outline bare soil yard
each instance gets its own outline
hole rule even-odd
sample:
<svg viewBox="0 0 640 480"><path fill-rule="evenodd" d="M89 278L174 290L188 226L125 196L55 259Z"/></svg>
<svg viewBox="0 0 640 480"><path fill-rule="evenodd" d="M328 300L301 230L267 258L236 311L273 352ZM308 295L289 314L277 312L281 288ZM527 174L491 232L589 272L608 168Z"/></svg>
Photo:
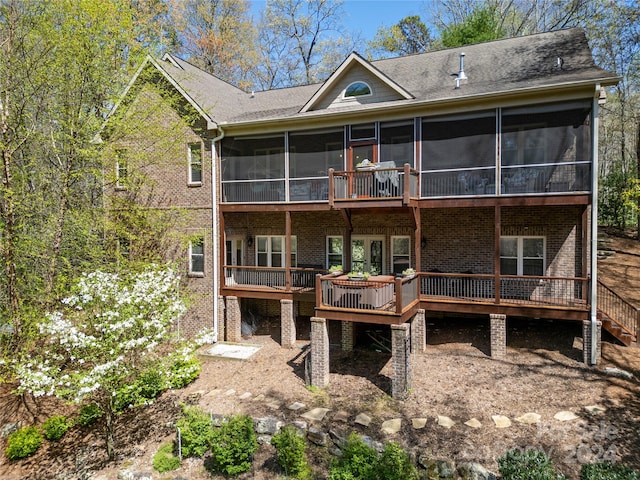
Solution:
<svg viewBox="0 0 640 480"><path fill-rule="evenodd" d="M119 459L113 464L106 464L102 440L95 432L74 428L57 444L47 444L32 458L12 464L0 455L0 479L116 479L118 471L127 467L137 472L152 472L151 459L158 446L174 436L173 423L179 414L181 401L198 403L209 412L224 414L244 413L254 416L274 416L290 422L312 407L325 407L331 410L318 426L326 431L332 428L346 435L353 430L381 441L393 440L418 453L464 461L476 461L497 472L496 460L510 448L536 447L550 454L558 470L576 479L582 463L595 460L618 460L640 470L640 348L621 346L603 332L603 360L595 369L582 364L580 323L508 319L508 346L505 360L489 359L489 321L484 318L428 318L428 350L414 359L413 385L409 398L403 402L390 399L390 354L376 350L362 340L354 352L341 352L338 344L332 349L330 385L324 392L305 388L303 361L305 342L302 338L295 350L280 349L277 334L262 329L246 342L263 346L248 361L204 357L201 378L184 390L166 393L151 407L128 413L119 417ZM640 249L635 241L618 240L613 247L621 252L601 262L601 270L616 289L626 289L629 296L640 301ZM257 454L253 472L241 478L269 479L284 478L275 461L273 448L264 444ZM20 418L28 424L34 418L6 392L0 399L0 426ZM152 478L211 479L200 460L186 462L180 470ZM380 430L383 420L402 418L402 431L389 437ZM328 455L319 447L309 451L316 467L327 466ZM604 367L617 367L635 375L631 380L607 375ZM524 424L514 420L530 411L542 416L539 424ZM352 422L358 413L367 413L374 419L368 428ZM496 428L493 415L504 415L512 421L508 428ZM560 411L572 411L579 418L561 422L553 417ZM456 423L449 429L437 424L437 416L448 416ZM47 403L36 416L40 422L52 413L53 406ZM427 418L425 427L417 430L411 425L414 418ZM307 406L297 413L286 407L297 401ZM476 429L463 423L475 417L483 426ZM605 411L592 415L584 407L598 405ZM338 412L347 412L344 422ZM240 399L246 391L252 396Z"/></svg>

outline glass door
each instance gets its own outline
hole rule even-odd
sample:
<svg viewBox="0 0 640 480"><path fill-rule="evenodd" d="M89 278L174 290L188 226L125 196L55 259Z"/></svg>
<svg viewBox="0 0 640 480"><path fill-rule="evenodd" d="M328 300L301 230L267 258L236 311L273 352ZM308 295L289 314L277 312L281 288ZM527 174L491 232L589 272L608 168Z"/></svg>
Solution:
<svg viewBox="0 0 640 480"><path fill-rule="evenodd" d="M384 257L384 237L353 237L351 242L352 262L351 271L357 271L368 272L375 276L383 273Z"/></svg>

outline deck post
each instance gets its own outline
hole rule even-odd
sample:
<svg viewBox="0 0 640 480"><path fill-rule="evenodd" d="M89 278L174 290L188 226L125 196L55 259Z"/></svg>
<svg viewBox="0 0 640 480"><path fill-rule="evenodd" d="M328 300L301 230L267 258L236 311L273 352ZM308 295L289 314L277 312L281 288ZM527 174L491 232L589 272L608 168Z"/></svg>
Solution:
<svg viewBox="0 0 640 480"><path fill-rule="evenodd" d="M392 349L392 398L400 400L407 398L411 385L411 357L409 335L409 325L405 323L400 325L391 325Z"/></svg>
<svg viewBox="0 0 640 480"><path fill-rule="evenodd" d="M601 332L602 322L597 320L595 336L593 335L592 328L592 324L591 320L585 320L582 325L583 349L583 359L585 364L591 366L595 365L601 361ZM595 364L592 360L592 340L594 337L597 339Z"/></svg>
<svg viewBox="0 0 640 480"><path fill-rule="evenodd" d="M506 356L506 315L502 314L490 314L490 354L492 358L502 358Z"/></svg>
<svg viewBox="0 0 640 480"><path fill-rule="evenodd" d="M341 346L343 351L349 352L353 351L354 343L354 322L346 321L341 321Z"/></svg>
<svg viewBox="0 0 640 480"><path fill-rule="evenodd" d="M225 319L225 302L223 296L219 296L218 309L218 319ZM217 324L218 331L217 332L217 341L224 341L225 329L225 322L220 320Z"/></svg>
<svg viewBox="0 0 640 480"><path fill-rule="evenodd" d="M227 296L226 323L227 323L226 334L226 341L231 342L240 342L242 338L241 331L241 313L239 299L235 296Z"/></svg>
<svg viewBox="0 0 640 480"><path fill-rule="evenodd" d="M411 322L410 332L411 342L411 350L412 354L420 353L424 353L426 349L426 330L425 309L418 309L414 317Z"/></svg>
<svg viewBox="0 0 640 480"><path fill-rule="evenodd" d="M311 369L310 381L311 385L320 388L325 388L329 382L329 342L327 326L327 319L316 317L311 317L311 330L310 334L311 346Z"/></svg>
<svg viewBox="0 0 640 480"><path fill-rule="evenodd" d="M293 300L289 299L280 299L281 307L281 346L284 348L294 348L296 343L296 330L294 308Z"/></svg>

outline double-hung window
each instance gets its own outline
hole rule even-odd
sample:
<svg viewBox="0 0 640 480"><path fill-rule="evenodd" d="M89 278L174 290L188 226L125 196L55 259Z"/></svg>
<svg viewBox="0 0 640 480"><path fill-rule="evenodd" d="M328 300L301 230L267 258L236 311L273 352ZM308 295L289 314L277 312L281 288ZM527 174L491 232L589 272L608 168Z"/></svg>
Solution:
<svg viewBox="0 0 640 480"><path fill-rule="evenodd" d="M285 236L256 236L256 265L266 267L285 267L286 263L286 257L285 246L286 240ZM291 236L291 264L293 267L297 266L297 237Z"/></svg>
<svg viewBox="0 0 640 480"><path fill-rule="evenodd" d="M508 275L544 276L545 272L545 237L505 236L500 238L500 262L501 274Z"/></svg>
<svg viewBox="0 0 640 480"><path fill-rule="evenodd" d="M195 142L188 145L188 165L189 174L188 183L191 185L201 185L202 181L202 146L200 142Z"/></svg>
<svg viewBox="0 0 640 480"><path fill-rule="evenodd" d="M344 249L342 236L327 236L327 267L340 266L344 265L343 253Z"/></svg>
<svg viewBox="0 0 640 480"><path fill-rule="evenodd" d="M410 236L395 236L391 238L392 246L392 268L394 274L399 274L410 267Z"/></svg>
<svg viewBox="0 0 640 480"><path fill-rule="evenodd" d="M126 159L126 155L124 151L120 150L116 152L116 188L121 190L126 189L127 185L128 169L128 164Z"/></svg>
<svg viewBox="0 0 640 480"><path fill-rule="evenodd" d="M205 271L204 240L203 236L192 237L189 243L189 275L194 276L204 276Z"/></svg>

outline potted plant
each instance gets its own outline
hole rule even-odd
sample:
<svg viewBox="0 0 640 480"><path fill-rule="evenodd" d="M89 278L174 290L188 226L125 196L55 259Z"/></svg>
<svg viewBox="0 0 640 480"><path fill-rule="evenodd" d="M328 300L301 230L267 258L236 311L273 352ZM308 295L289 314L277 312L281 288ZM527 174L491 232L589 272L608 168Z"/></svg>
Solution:
<svg viewBox="0 0 640 480"><path fill-rule="evenodd" d="M407 277L414 276L416 272L415 271L413 268L408 268L402 271L402 275L403 277Z"/></svg>
<svg viewBox="0 0 640 480"><path fill-rule="evenodd" d="M369 277L370 276L369 272L365 272L359 271L360 272L355 272L351 271L347 275L350 280L357 281L366 281Z"/></svg>
<svg viewBox="0 0 640 480"><path fill-rule="evenodd" d="M332 265L329 269L329 273L334 275L335 276L341 275L343 273L343 269L342 265Z"/></svg>

